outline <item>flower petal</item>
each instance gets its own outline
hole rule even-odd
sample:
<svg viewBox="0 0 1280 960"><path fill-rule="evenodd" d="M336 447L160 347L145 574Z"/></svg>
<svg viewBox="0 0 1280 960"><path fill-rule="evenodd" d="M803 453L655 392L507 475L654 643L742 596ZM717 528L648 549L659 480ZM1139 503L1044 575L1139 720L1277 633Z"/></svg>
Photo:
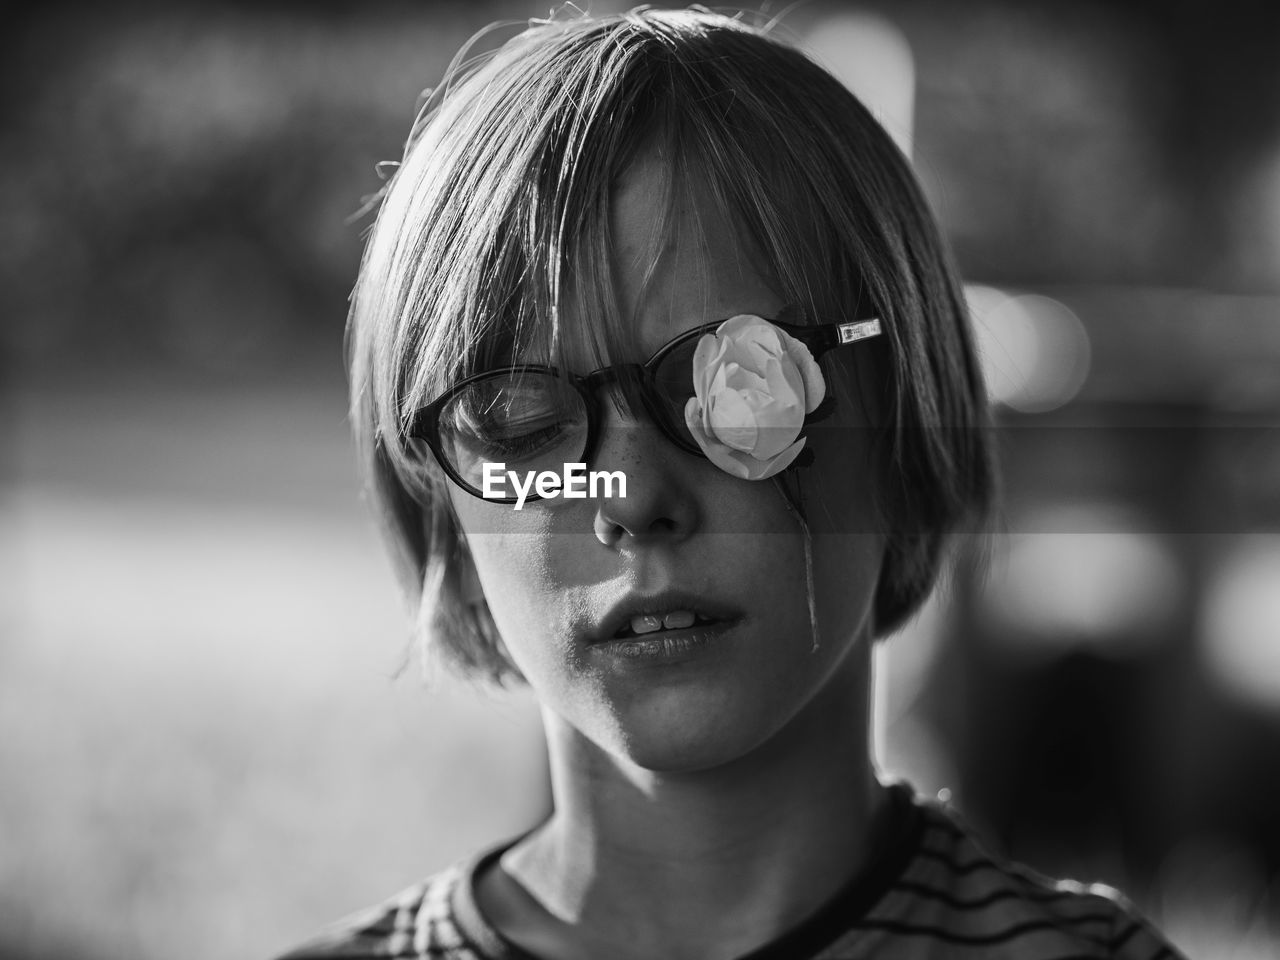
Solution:
<svg viewBox="0 0 1280 960"><path fill-rule="evenodd" d="M728 388L738 391L751 391L762 392L768 390L768 382L766 378L749 367L744 366L737 362L729 361L722 369L725 374L725 384Z"/></svg>
<svg viewBox="0 0 1280 960"><path fill-rule="evenodd" d="M716 330L716 335L730 337L740 341L744 333L753 329L763 327L769 330L773 326L767 321L757 315L747 314L738 314L724 321Z"/></svg>
<svg viewBox="0 0 1280 960"><path fill-rule="evenodd" d="M785 359L771 361L764 370L767 390L780 404L797 408L800 412L797 424L803 423L805 388L801 374L794 364Z"/></svg>
<svg viewBox="0 0 1280 960"><path fill-rule="evenodd" d="M784 339L787 355L795 364L802 378L804 386L804 398L805 412L810 413L822 402L826 393L825 379L818 363L807 346L784 331L779 331Z"/></svg>
<svg viewBox="0 0 1280 960"><path fill-rule="evenodd" d="M708 437L702 426L702 412L695 398L690 398L686 405L685 412L686 425L703 453L715 466L740 479L749 479L749 471L743 455L732 451Z"/></svg>
<svg viewBox="0 0 1280 960"><path fill-rule="evenodd" d="M767 461L779 455L791 444L796 440L800 427L787 425L770 426L760 425L757 429L757 436L754 446L750 452L756 460Z"/></svg>
<svg viewBox="0 0 1280 960"><path fill-rule="evenodd" d="M754 465L750 469L746 479L755 480L767 479L785 470L795 459L804 447L807 438L801 438L776 456L767 461L754 461Z"/></svg>
<svg viewBox="0 0 1280 960"><path fill-rule="evenodd" d="M728 390L711 395L706 418L712 435L718 441L733 449L751 453L756 445L758 433L754 412L750 403L740 392Z"/></svg>
<svg viewBox="0 0 1280 960"><path fill-rule="evenodd" d="M722 353L723 346L714 334L707 334L700 338L695 350L692 367L694 391L700 401L705 401L711 382L711 378L719 367L719 359L718 354Z"/></svg>

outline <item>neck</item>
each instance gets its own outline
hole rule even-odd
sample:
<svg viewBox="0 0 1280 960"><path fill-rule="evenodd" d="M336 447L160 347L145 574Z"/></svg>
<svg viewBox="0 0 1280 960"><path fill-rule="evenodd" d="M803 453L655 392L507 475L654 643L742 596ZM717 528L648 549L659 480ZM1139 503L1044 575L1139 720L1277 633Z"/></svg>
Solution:
<svg viewBox="0 0 1280 960"><path fill-rule="evenodd" d="M550 915L580 931L608 931L643 955L735 956L776 937L819 907L866 864L873 841L872 820L881 810L883 793L869 758L867 664L849 664L842 668L849 683L832 682L782 730L745 757L709 770L675 773L648 771L600 749L556 716L546 715L555 813L541 829L504 857L503 866Z"/></svg>

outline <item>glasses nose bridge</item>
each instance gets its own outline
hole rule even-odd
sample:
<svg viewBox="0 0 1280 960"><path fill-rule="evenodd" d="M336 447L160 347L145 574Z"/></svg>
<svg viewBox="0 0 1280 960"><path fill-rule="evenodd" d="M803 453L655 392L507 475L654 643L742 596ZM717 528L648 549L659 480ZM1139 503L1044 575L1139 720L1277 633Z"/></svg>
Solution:
<svg viewBox="0 0 1280 960"><path fill-rule="evenodd" d="M644 366L636 363L621 363L599 368L584 376L579 378L579 382L594 392L611 385L631 378L644 379Z"/></svg>
<svg viewBox="0 0 1280 960"><path fill-rule="evenodd" d="M643 365L634 363L622 363L600 368L577 380L600 412L603 408L607 394L615 390L621 393L623 399L631 401L629 405L634 408L638 404L640 413L651 417L650 407L651 401L647 372Z"/></svg>
<svg viewBox="0 0 1280 960"><path fill-rule="evenodd" d="M626 410L632 417L646 422L678 448L695 453L700 452L688 437L681 437L679 426L664 416L665 399L661 392L655 375L653 361L645 364L633 363L615 364L592 372L578 381L597 409L597 423L603 424L603 407L605 392L617 388L626 402ZM615 401L615 408L620 414L624 412L622 406Z"/></svg>

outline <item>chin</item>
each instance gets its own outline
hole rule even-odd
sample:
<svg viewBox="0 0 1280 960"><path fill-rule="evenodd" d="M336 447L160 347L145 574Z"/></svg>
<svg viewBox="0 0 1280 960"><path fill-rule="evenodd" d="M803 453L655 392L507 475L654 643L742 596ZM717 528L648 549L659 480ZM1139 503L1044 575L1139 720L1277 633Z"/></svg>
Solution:
<svg viewBox="0 0 1280 960"><path fill-rule="evenodd" d="M687 690L681 695L650 697L641 704L635 704L615 716L616 726L606 748L642 769L665 773L691 773L709 770L741 759L776 732L769 720L770 713L762 703L736 705L712 694L691 698Z"/></svg>

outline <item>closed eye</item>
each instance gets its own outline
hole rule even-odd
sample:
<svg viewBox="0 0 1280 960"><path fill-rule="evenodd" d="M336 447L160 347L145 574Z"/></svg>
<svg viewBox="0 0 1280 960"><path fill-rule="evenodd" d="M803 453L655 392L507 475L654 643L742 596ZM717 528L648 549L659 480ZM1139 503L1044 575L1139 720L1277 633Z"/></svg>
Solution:
<svg viewBox="0 0 1280 960"><path fill-rule="evenodd" d="M558 443L573 428L573 420L560 420L536 429L519 429L513 430L509 427L499 431L473 434L472 439L481 448L483 457L492 460L515 460L532 458Z"/></svg>

